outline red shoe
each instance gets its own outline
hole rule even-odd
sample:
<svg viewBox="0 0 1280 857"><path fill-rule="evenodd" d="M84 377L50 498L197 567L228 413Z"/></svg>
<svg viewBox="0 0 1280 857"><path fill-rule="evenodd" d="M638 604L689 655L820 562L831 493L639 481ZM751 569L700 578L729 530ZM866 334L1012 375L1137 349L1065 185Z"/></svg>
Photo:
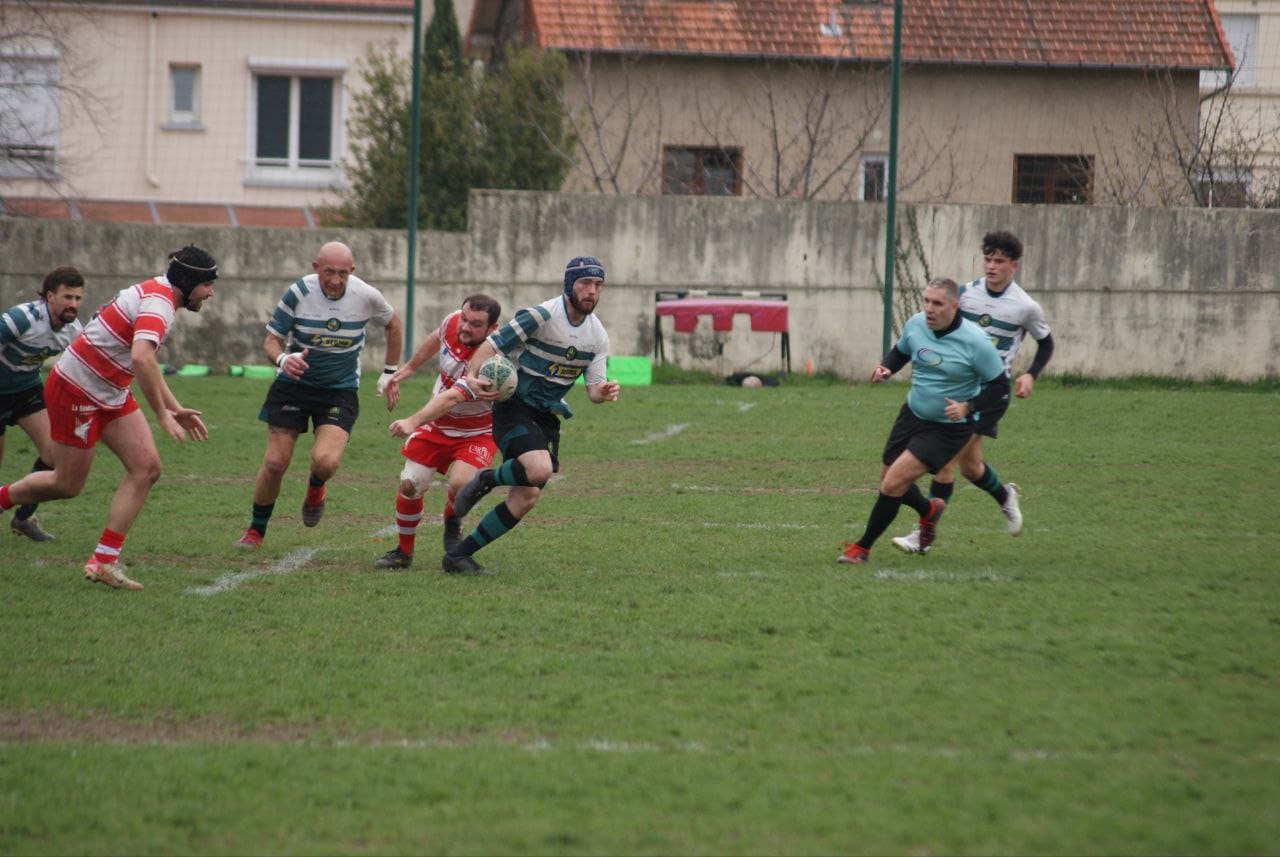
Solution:
<svg viewBox="0 0 1280 857"><path fill-rule="evenodd" d="M251 527L247 529L243 535L236 543L236 547L247 548L260 548L263 544L263 535Z"/></svg>
<svg viewBox="0 0 1280 857"><path fill-rule="evenodd" d="M316 491L308 489L301 511L302 521L305 527L316 527L321 519L325 508L326 486L322 486Z"/></svg>
<svg viewBox="0 0 1280 857"><path fill-rule="evenodd" d="M841 563L858 564L864 564L869 562L869 550L856 543L845 543L843 553L838 557L837 561Z"/></svg>
<svg viewBox="0 0 1280 857"><path fill-rule="evenodd" d="M936 525L946 507L946 502L939 498L929 499L930 507L929 513L919 519L919 549L921 553L927 552L932 545L936 538Z"/></svg>

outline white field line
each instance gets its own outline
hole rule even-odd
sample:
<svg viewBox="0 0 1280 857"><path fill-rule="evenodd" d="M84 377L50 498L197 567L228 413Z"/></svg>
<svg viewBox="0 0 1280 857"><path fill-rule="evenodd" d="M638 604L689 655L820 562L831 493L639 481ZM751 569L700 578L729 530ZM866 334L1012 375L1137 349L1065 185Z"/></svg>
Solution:
<svg viewBox="0 0 1280 857"><path fill-rule="evenodd" d="M300 548L290 552L274 564L265 568L225 574L220 577L211 584L190 589L189 593L204 596L210 596L229 591L250 580L267 576L290 573L305 565L321 548Z"/></svg>
<svg viewBox="0 0 1280 857"><path fill-rule="evenodd" d="M243 744L313 747L326 747L341 750L354 748L399 751L467 750L476 747L506 747L532 753L583 752L607 754L651 754L660 753L713 754L717 756L750 756L754 751L732 746L712 746L696 741L658 742L592 738L574 741L556 741L540 738L515 743L483 737L455 737L384 739L288 739L276 741L245 738L222 740L183 740L165 739L143 740L114 738L96 739L97 743L112 746L165 746L169 747L220 746ZM983 760L1003 759L1020 764L1039 764L1060 761L1101 761L1131 758L1173 758L1177 752L1118 750L1086 750L1021 747L994 749L985 747L933 746L890 743L879 745L852 745L834 746L823 751L823 758L848 756ZM1267 753L1238 756L1235 761L1241 764L1280 765L1280 755ZM0 739L0 747L21 746L32 742Z"/></svg>
<svg viewBox="0 0 1280 857"><path fill-rule="evenodd" d="M782 489L766 486L703 486L694 484L672 483L670 489L678 493L682 492L697 493L766 493L789 494L815 494L822 493L821 489L815 488L790 488Z"/></svg>
<svg viewBox="0 0 1280 857"><path fill-rule="evenodd" d="M651 434L641 439L637 439L630 441L634 445L642 445L664 440L679 434L685 430L689 424L672 424L667 426L666 431Z"/></svg>
<svg viewBox="0 0 1280 857"><path fill-rule="evenodd" d="M1013 578L991 571L984 571L972 573L958 573L936 570L928 570L902 571L887 569L873 572L873 579L906 582L994 582L1001 583L1012 582Z"/></svg>
<svg viewBox="0 0 1280 857"><path fill-rule="evenodd" d="M751 409L755 406L756 402L746 402L738 404L738 412L745 412Z"/></svg>

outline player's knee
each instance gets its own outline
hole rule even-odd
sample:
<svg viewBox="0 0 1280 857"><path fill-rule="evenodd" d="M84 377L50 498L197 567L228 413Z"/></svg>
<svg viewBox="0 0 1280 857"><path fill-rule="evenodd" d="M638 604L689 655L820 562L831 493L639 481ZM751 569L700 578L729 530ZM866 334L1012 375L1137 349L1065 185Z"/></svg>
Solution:
<svg viewBox="0 0 1280 857"><path fill-rule="evenodd" d="M131 474L140 481L144 481L149 485L153 485L161 479L162 471L162 465L158 455L144 460L136 464L131 470Z"/></svg>
<svg viewBox="0 0 1280 857"><path fill-rule="evenodd" d="M540 489L549 481L553 473L550 463L537 462L525 466L525 473L526 479L530 486Z"/></svg>
<svg viewBox="0 0 1280 857"><path fill-rule="evenodd" d="M428 485L422 484L411 478L405 478L401 480L399 487L399 493L403 496L409 499L415 499L425 494Z"/></svg>
<svg viewBox="0 0 1280 857"><path fill-rule="evenodd" d="M336 456L322 455L313 457L311 464L311 472L322 480L327 481L335 475L339 468L340 458Z"/></svg>

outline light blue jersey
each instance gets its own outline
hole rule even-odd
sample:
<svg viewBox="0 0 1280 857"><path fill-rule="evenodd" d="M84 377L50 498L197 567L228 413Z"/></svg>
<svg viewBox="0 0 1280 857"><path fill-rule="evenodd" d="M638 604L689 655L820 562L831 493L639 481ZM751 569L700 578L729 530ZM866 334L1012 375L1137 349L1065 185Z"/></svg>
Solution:
<svg viewBox="0 0 1280 857"><path fill-rule="evenodd" d="M559 296L534 307L518 310L511 321L487 337L496 349L510 358L518 368L519 381L515 397L531 407L569 417L573 415L563 399L581 374L588 386L606 381L606 364L610 341L603 325L593 313L577 325L571 324L567 314L565 297Z"/></svg>
<svg viewBox="0 0 1280 857"><path fill-rule="evenodd" d="M279 302L267 327L269 332L285 341L287 352L299 352L306 347L309 368L296 383L327 389L358 389L359 383L360 355L364 345L367 322L372 321L386 328L395 312L380 291L353 275L349 277L343 295L335 301L326 297L319 284L318 275L313 273L302 278L289 287ZM293 381L281 371L277 373L277 380Z"/></svg>
<svg viewBox="0 0 1280 857"><path fill-rule="evenodd" d="M41 367L48 358L61 353L83 331L83 324L78 320L67 323L55 331L50 322L47 306L44 300L35 300L12 308L0 315L0 394L13 394L41 385Z"/></svg>
<svg viewBox="0 0 1280 857"><path fill-rule="evenodd" d="M945 414L946 400L966 401L975 397L984 383L998 377L1004 370L1004 363L989 337L973 322L962 320L959 327L940 337L928 328L923 311L911 317L904 326L902 335L896 345L896 349L911 359L912 375L907 404L915 415L922 420L951 423Z"/></svg>

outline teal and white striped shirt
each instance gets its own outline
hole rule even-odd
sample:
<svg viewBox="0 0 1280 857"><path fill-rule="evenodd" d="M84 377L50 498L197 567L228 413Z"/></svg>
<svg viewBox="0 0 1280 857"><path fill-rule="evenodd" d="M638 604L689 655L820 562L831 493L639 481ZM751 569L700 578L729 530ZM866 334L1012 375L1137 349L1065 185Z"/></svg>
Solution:
<svg viewBox="0 0 1280 857"><path fill-rule="evenodd" d="M51 324L46 303L41 299L18 305L0 315L0 394L14 394L42 384L40 372L42 365L48 358L61 353L84 329L79 320L67 323L55 330Z"/></svg>
<svg viewBox="0 0 1280 857"><path fill-rule="evenodd" d="M326 297L319 284L318 275L313 273L298 280L283 295L266 327L269 332L285 341L287 352L299 352L306 347L309 367L297 383L325 389L357 389L359 385L360 355L364 345L366 324L371 320L385 328L394 316L394 310L379 291L354 275L349 276L344 294L334 301ZM282 371L277 373L277 379L291 380Z"/></svg>
<svg viewBox="0 0 1280 857"><path fill-rule="evenodd" d="M510 358L517 366L519 379L515 397L533 408L559 414L567 418L573 415L563 399L581 374L588 386L606 381L606 365L610 339L603 325L593 313L576 326L568 320L565 296L558 296L541 304L517 311L512 320L487 337L496 349Z"/></svg>

